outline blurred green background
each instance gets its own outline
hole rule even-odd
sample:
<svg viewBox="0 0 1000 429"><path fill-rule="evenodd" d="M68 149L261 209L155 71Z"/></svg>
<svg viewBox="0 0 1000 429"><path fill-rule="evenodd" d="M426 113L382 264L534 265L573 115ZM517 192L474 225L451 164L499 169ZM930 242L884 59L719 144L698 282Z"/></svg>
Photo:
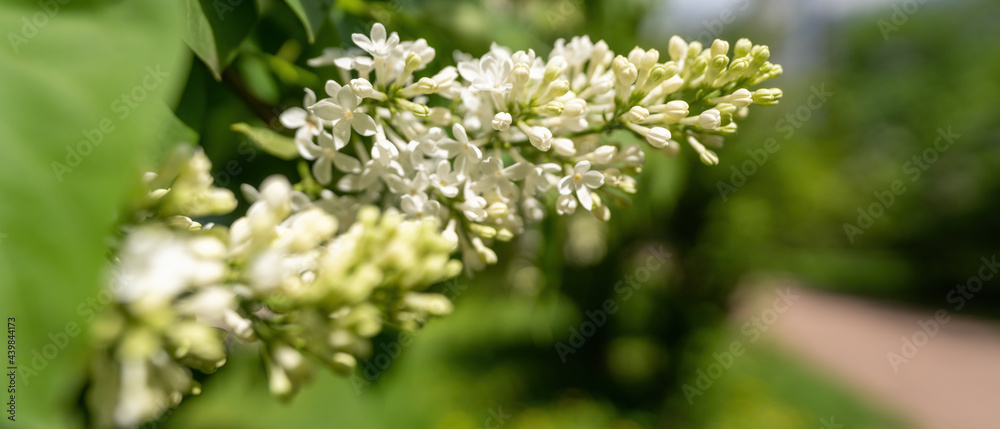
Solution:
<svg viewBox="0 0 1000 429"><path fill-rule="evenodd" d="M716 36L733 42L742 36L771 47L772 61L784 65L785 75L767 84L785 90L780 106L757 107L720 153L721 165L705 168L688 149L675 159L649 152L636 199L604 225L585 215L546 220L539 230L503 247L499 266L450 286L457 313L431 324L410 343L389 332L377 337L376 354L350 379L324 372L287 405L270 398L261 362L253 346L240 346L220 373L204 380L204 394L187 400L158 425L167 428L343 427L348 428L812 428L830 414L858 429L906 427L901 421L766 341L749 345L746 354L690 406L682 389L740 334L727 320L732 290L749 275L778 274L827 290L931 309L940 307L947 292L979 266L979 257L997 251L1000 180L1000 97L1000 4L988 0L930 1L893 28L884 26L901 3L746 0L689 3L666 0L581 0L205 1L187 0L180 9L127 2L80 1L66 5L25 44L4 49L0 64L5 122L0 128L8 154L0 162L2 185L0 264L4 314L23 315L20 352L27 359L67 322L78 322L77 305L98 292L102 236L113 229L108 207L121 206L135 185L123 178L155 162L166 146L180 138L203 146L214 163L216 184L234 189L278 172L297 178L296 164L269 155L229 127L238 121L282 131L275 118L285 108L300 104L303 86L318 90L338 72L305 64L327 47L349 47L350 33L367 31L376 20L406 40L425 38L439 53L430 71L452 62L454 50L481 56L493 42L546 55L557 38L586 34L624 53L636 45L664 50L671 34L708 43ZM21 411L28 427L71 427L82 419L73 404L81 390L86 342L75 339L26 387ZM65 145L110 112L112 100L142 80L145 65L161 64L172 73L156 100L145 103L65 183L52 180L50 160L63 160ZM614 285L644 262L650 246L662 246L673 255L585 343L563 361L557 349L606 299L621 299ZM844 232L897 179L907 187L861 235ZM906 163L932 146L941 128L961 136L916 178ZM43 9L32 1L0 8L2 29L24 35L24 20ZM986 287L962 312L996 319L1000 292ZM770 138L781 147L762 162L752 159ZM832 95L809 108L809 97L821 88ZM749 161L754 172L733 175ZM184 38L198 55L184 55Z"/></svg>

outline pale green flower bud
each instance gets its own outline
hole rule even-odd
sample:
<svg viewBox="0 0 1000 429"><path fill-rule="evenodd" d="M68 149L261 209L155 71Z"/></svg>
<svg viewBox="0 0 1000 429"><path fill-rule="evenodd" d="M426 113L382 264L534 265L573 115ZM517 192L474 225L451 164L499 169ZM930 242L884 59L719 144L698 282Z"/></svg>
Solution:
<svg viewBox="0 0 1000 429"><path fill-rule="evenodd" d="M329 362L334 371L342 375L347 375L353 372L357 364L357 361L355 357L347 353L341 352L337 352L332 355Z"/></svg>
<svg viewBox="0 0 1000 429"><path fill-rule="evenodd" d="M568 80L562 79L551 83L545 93L539 98L538 102L542 103L546 103L551 100L562 96L566 94L570 91L570 86Z"/></svg>
<svg viewBox="0 0 1000 429"><path fill-rule="evenodd" d="M750 54L750 52L753 46L752 42L746 38L740 38L736 43L734 49L734 56L738 58L740 57L744 57Z"/></svg>
<svg viewBox="0 0 1000 429"><path fill-rule="evenodd" d="M781 90L776 88L768 89L762 88L754 91L752 98L754 103L765 106L769 106L777 104L783 94Z"/></svg>
<svg viewBox="0 0 1000 429"><path fill-rule="evenodd" d="M544 105L534 108L535 112L541 115L546 116L558 116L562 114L564 109L564 104L557 101L550 101Z"/></svg>
<svg viewBox="0 0 1000 429"><path fill-rule="evenodd" d="M430 78L426 77L422 77L416 84L416 88L419 93L426 94L431 94L437 91L438 85L436 81Z"/></svg>
<svg viewBox="0 0 1000 429"><path fill-rule="evenodd" d="M710 56L715 57L722 55L727 55L729 50L730 46L728 42L720 39L715 39L712 44L710 50Z"/></svg>
<svg viewBox="0 0 1000 429"><path fill-rule="evenodd" d="M692 136L688 136L688 142L699 154L700 159L704 164L709 165L717 165L719 161L718 156L712 151L706 148L696 139Z"/></svg>
<svg viewBox="0 0 1000 429"><path fill-rule="evenodd" d="M644 52L637 63L640 69L646 70L650 69L657 64L660 54L658 50L654 49L650 49Z"/></svg>
<svg viewBox="0 0 1000 429"><path fill-rule="evenodd" d="M694 58L700 56L703 50L703 45L698 41L693 41L688 45L687 54L687 58Z"/></svg>
<svg viewBox="0 0 1000 429"><path fill-rule="evenodd" d="M404 69L406 73L411 73L416 70L420 68L422 64L422 59L418 54L414 52L410 52L405 60L405 64Z"/></svg>
<svg viewBox="0 0 1000 429"><path fill-rule="evenodd" d="M688 45L681 37L675 35L670 38L668 46L668 52L670 57L672 61L679 62L687 57Z"/></svg>
<svg viewBox="0 0 1000 429"><path fill-rule="evenodd" d="M709 64L708 59L702 56L698 56L693 62L690 69L691 73L690 77L694 78L703 74L704 74Z"/></svg>
<svg viewBox="0 0 1000 429"><path fill-rule="evenodd" d="M415 116L422 118L427 118L430 114L430 108L426 105L415 103L406 99L398 98L397 97L396 101L400 106L412 112Z"/></svg>
<svg viewBox="0 0 1000 429"><path fill-rule="evenodd" d="M634 64L638 65L641 61L642 57L645 53L645 50L637 46L630 50L626 57L628 61Z"/></svg>

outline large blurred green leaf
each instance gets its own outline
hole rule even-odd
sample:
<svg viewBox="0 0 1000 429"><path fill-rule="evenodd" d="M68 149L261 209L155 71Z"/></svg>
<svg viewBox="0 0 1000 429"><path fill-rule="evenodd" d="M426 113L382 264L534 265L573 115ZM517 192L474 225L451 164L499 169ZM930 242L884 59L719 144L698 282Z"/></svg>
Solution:
<svg viewBox="0 0 1000 429"><path fill-rule="evenodd" d="M221 80L222 73L235 57L240 44L247 36L257 20L257 9L254 1L246 0L231 0L227 1L209 0L183 0L184 16L184 39L195 53L209 68L217 80Z"/></svg>
<svg viewBox="0 0 1000 429"><path fill-rule="evenodd" d="M279 134L267 128L251 126L245 123L236 123L231 126L232 130L239 132L247 136L256 144L270 154L282 159L289 160L299 157L298 152L294 139Z"/></svg>
<svg viewBox="0 0 1000 429"><path fill-rule="evenodd" d="M315 34L318 32L324 21L326 13L321 0L285 0L302 22L305 28L309 43L315 42Z"/></svg>
<svg viewBox="0 0 1000 429"><path fill-rule="evenodd" d="M0 318L15 317L16 363L20 371L16 386L17 420L13 427L55 429L80 426L81 422L73 412L86 370L90 313L101 306L101 273L107 259L107 239L116 221L115 214L137 182L140 159L162 129L154 105L176 94L187 52L180 38L180 9L171 2L81 1L66 5L4 2L0 9L0 27L23 38L16 44L3 43L0 51L0 91L4 106L0 130L3 153L0 161L0 233L7 235L0 244Z"/></svg>

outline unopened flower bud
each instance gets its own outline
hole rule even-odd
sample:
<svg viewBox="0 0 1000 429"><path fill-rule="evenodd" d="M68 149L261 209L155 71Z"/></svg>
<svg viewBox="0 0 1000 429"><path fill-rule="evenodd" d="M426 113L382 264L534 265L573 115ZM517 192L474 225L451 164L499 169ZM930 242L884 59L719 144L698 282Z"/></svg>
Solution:
<svg viewBox="0 0 1000 429"><path fill-rule="evenodd" d="M554 138L552 141L552 148L558 155L566 157L570 157L576 154L575 144L572 140L568 138L561 137L559 138Z"/></svg>
<svg viewBox="0 0 1000 429"><path fill-rule="evenodd" d="M544 105L536 108L536 112L542 115L547 116L557 116L561 115L564 109L563 103L556 101L550 101Z"/></svg>
<svg viewBox="0 0 1000 429"><path fill-rule="evenodd" d="M412 102L406 99L398 98L397 97L396 101L402 107L410 111L418 117L425 118L430 115L430 109L428 106Z"/></svg>
<svg viewBox="0 0 1000 429"><path fill-rule="evenodd" d="M530 76L530 70L527 65L523 64L516 64L512 70L510 78L512 83L516 86L520 85L524 85L528 80Z"/></svg>
<svg viewBox="0 0 1000 429"><path fill-rule="evenodd" d="M569 82L565 79L561 79L551 83L548 88L544 95L538 100L541 102L546 102L555 98L561 97L569 92L570 88Z"/></svg>
<svg viewBox="0 0 1000 429"><path fill-rule="evenodd" d="M492 121L492 129L499 131L505 131L509 128L512 121L512 117L509 113L505 112L498 112L494 117Z"/></svg>
<svg viewBox="0 0 1000 429"><path fill-rule="evenodd" d="M734 50L734 57L743 57L748 56L753 46L752 42L746 38L740 38L736 43Z"/></svg>
<svg viewBox="0 0 1000 429"><path fill-rule="evenodd" d="M705 111L699 116L698 121L698 125L707 130L718 128L721 124L721 120L722 120L720 111L715 109L710 109Z"/></svg>
<svg viewBox="0 0 1000 429"><path fill-rule="evenodd" d="M687 53L688 45L681 37L677 36L672 36L669 41L668 50L669 55L672 61L678 62L682 60L686 57Z"/></svg>
<svg viewBox="0 0 1000 429"><path fill-rule="evenodd" d="M664 148L668 143L670 141L671 135L670 131L661 127L654 127L649 129L645 137L650 145L656 148Z"/></svg>
<svg viewBox="0 0 1000 429"><path fill-rule="evenodd" d="M658 50L654 49L650 49L644 52L638 63L639 67L645 70L649 69L656 65L659 59L660 54Z"/></svg>
<svg viewBox="0 0 1000 429"><path fill-rule="evenodd" d="M425 94L431 94L437 91L438 87L437 82L432 79L427 77L423 77L416 83L417 89L420 93Z"/></svg>
<svg viewBox="0 0 1000 429"><path fill-rule="evenodd" d="M627 112L622 116L624 120L634 123L638 124L643 122L649 115L649 111L647 109L640 106L634 106Z"/></svg>
<svg viewBox="0 0 1000 429"><path fill-rule="evenodd" d="M670 94L680 89L685 83L684 79L678 75L674 75L663 83L660 88L663 94Z"/></svg>
<svg viewBox="0 0 1000 429"><path fill-rule="evenodd" d="M357 78L350 81L350 85L354 92L358 97L364 98L368 98L372 96L374 89L371 83L366 79L361 78Z"/></svg>
<svg viewBox="0 0 1000 429"><path fill-rule="evenodd" d="M566 116L573 117L577 117L581 116L586 113L587 107L586 101L580 98L576 98L568 101L563 104L562 114Z"/></svg>
<svg viewBox="0 0 1000 429"><path fill-rule="evenodd" d="M638 73L635 65L630 62L626 60L621 67L615 69L615 74L620 84L627 86L634 84L638 77Z"/></svg>
<svg viewBox="0 0 1000 429"><path fill-rule="evenodd" d="M617 153L617 147L610 145L604 145L597 148L593 153L593 159L592 164L596 165L599 164L608 164L612 162Z"/></svg>
<svg viewBox="0 0 1000 429"><path fill-rule="evenodd" d="M715 39L712 44L710 50L710 54L713 58L720 55L727 55L730 46L728 42L720 39Z"/></svg>
<svg viewBox="0 0 1000 429"><path fill-rule="evenodd" d="M709 165L717 165L719 161L717 154L710 150L706 148L696 139L692 136L688 136L688 142L699 154L700 159L704 164Z"/></svg>
<svg viewBox="0 0 1000 429"><path fill-rule="evenodd" d="M405 60L405 70L409 72L415 71L421 67L422 63L422 59L418 54L414 52L410 52Z"/></svg>
<svg viewBox="0 0 1000 429"><path fill-rule="evenodd" d="M782 95L782 91L776 88L768 89L761 89L755 90L752 97L754 103L764 106L769 106L777 104Z"/></svg>
<svg viewBox="0 0 1000 429"><path fill-rule="evenodd" d="M679 120L688 116L689 112L689 108L688 103L682 100L673 100L665 104L650 107L650 111L658 113L662 113L668 118L674 120Z"/></svg>

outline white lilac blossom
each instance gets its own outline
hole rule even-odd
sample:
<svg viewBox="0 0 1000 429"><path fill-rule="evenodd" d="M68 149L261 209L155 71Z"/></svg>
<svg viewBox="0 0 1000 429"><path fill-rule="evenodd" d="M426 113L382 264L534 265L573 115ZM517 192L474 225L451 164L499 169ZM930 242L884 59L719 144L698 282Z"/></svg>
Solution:
<svg viewBox="0 0 1000 429"><path fill-rule="evenodd" d="M445 224L458 219L456 232L465 257L488 254L472 247L521 234L527 222L537 221L554 208L558 214L570 214L579 206L606 220L612 213L603 201L621 201L619 192L637 193L635 177L645 162L641 142L647 143L645 151L675 156L685 142L704 164L716 165L719 156L706 145L717 149L725 136L732 135L752 104L773 105L782 97L779 89L752 89L755 85L781 74L781 67L768 62L769 48L742 39L733 46L719 39L707 47L675 37L670 39L668 56L654 49L634 48L625 55L616 55L605 41L593 41L587 36L557 41L547 59L531 50L519 51L495 44L480 58L457 53L457 64L437 71L425 69L436 53L424 40L402 41L377 24L369 36L354 34L356 45L372 56L350 54L352 63L375 64L371 67L339 66L350 73L342 82L330 81L327 85L329 97L311 106L327 128L345 127L345 115L364 120L363 131L344 137L351 141L336 152L362 159L369 150L373 159L360 165L334 162L333 180L338 181L337 190L364 201L397 207L409 218L427 217L430 212ZM328 158L317 158L316 181L330 183L327 174ZM421 178L430 184L417 190L399 185ZM336 63L335 50L326 52L316 63ZM620 128L631 131L638 139L609 133ZM358 87L371 94L357 101ZM370 117L379 134L369 138L371 126ZM319 132L310 138L322 140L326 134Z"/></svg>
<svg viewBox="0 0 1000 429"><path fill-rule="evenodd" d="M213 187L207 158L200 151L176 156L157 174L146 175L147 192L119 247L114 306L94 336L107 348L95 368L95 418L104 426L131 426L158 415L200 389L191 371L210 373L225 362L224 338L261 342L271 391L282 398L292 395L312 375L310 361L317 360L345 374L372 350L369 340L387 325L411 330L451 311L451 302L426 288L458 275L464 266L469 273L499 261L492 245L519 235L548 214L571 215L581 207L600 222L610 219L613 204L639 192L636 179L648 154L677 155L685 142L704 164L718 164L717 150L754 105L774 105L782 98L781 89L753 87L782 73L781 66L769 62L769 49L741 38L733 47L718 39L709 47L673 36L666 55L638 48L618 56L605 41L581 37L558 41L548 57L494 44L482 58L456 53L456 64L428 71L437 53L425 40L405 41L376 23L369 35L355 34L352 39L359 49L329 48L309 65L337 67L341 79L328 81L321 101L307 88L303 106L289 108L280 118L283 125L295 131L295 142L304 161L301 182L293 185L285 176L270 177L257 189L243 185L251 207L228 227L195 222L191 217L229 213L237 204L231 192Z"/></svg>

